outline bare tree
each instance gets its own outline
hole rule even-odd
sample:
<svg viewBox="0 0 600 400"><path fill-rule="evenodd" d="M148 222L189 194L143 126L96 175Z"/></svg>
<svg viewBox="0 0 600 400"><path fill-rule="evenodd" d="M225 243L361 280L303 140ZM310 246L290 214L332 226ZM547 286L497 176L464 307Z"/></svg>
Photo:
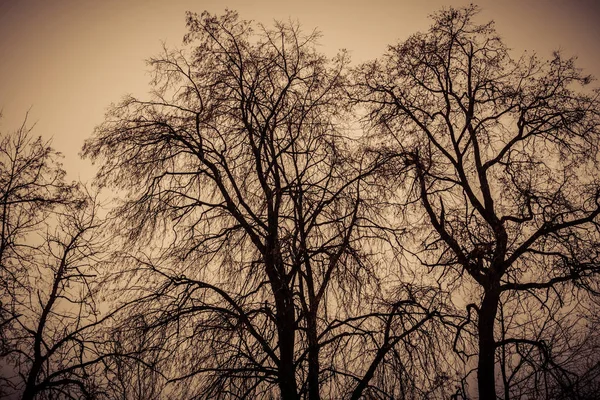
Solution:
<svg viewBox="0 0 600 400"><path fill-rule="evenodd" d="M14 298L23 287L26 276L26 264L39 242L32 238L43 226L50 213L57 204L66 204L73 186L64 182L64 173L59 162L59 154L52 149L49 143L33 136L25 118L23 124L16 132L0 134L0 202L1 209L0 254L0 283L2 290L0 301L0 337L3 341L0 345L4 346L4 339L7 331L18 314ZM1 354L7 350L0 346Z"/></svg>
<svg viewBox="0 0 600 400"><path fill-rule="evenodd" d="M233 11L221 16L187 14L186 50L169 51L149 61L155 72L153 99L144 101L129 97L113 108L84 147L83 155L101 161L97 182L126 192L126 198L115 213L127 240L121 261L130 294L131 332L138 331L146 345L170 354L154 367L169 379L170 391L186 398L236 398L280 396L285 399L359 396L372 388L372 379L394 355L394 350L427 327L436 315L437 297L424 290L408 287L392 301L380 281L384 276L377 248L378 236L365 180L380 166L380 160L364 163L349 133L352 117L346 95L347 56L343 53L329 61L315 50L317 34L304 35L295 23L276 23L274 30L239 19Z"/></svg>
<svg viewBox="0 0 600 400"><path fill-rule="evenodd" d="M13 350L9 342L18 318L22 316L22 304L23 294L28 294L28 268L31 258L36 256L43 241L36 235L43 232L46 226L46 222L57 205L68 203L73 186L65 183L64 178L65 174L60 165L60 155L52 149L49 143L33 136L26 117L23 123L15 132L0 134L0 200L1 204L0 261L0 357L3 361ZM5 381L2 376L2 387L10 387L13 382ZM10 368L5 365L4 369Z"/></svg>
<svg viewBox="0 0 600 400"><path fill-rule="evenodd" d="M544 347L549 339L538 336L545 333L525 307L559 307L562 313L570 312L571 303L560 304L562 293L568 288L596 291L599 253L600 182L598 178L599 110L598 92L577 88L586 85L592 80L575 67L573 59L565 59L558 52L547 62L534 55L513 59L491 24L477 25L473 20L477 7L445 10L434 15L434 24L428 32L414 35L404 42L390 48L382 58L359 68L356 74L357 99L368 107L368 121L372 128L371 140L375 152L397 156L399 168L410 168L411 172L396 179L398 192L405 211L411 215L415 231L422 233L420 245L414 252L444 286L463 296L469 316L459 330L458 346L470 330L476 339L478 391L481 399L496 399L497 362L502 359L502 374L506 377L507 358L521 359L523 348L533 346L547 365L550 361ZM517 325L526 324L519 333ZM523 361L513 365L516 371ZM465 347L457 349L467 355Z"/></svg>
<svg viewBox="0 0 600 400"><path fill-rule="evenodd" d="M113 340L105 331L115 312L101 308L98 296L103 284L101 267L108 239L101 231L102 223L98 216L98 203L80 185L65 182L65 174L59 162L61 156L50 147L50 143L34 137L24 123L15 133L1 136L0 149L2 156L0 189L2 194L2 232L0 252L0 274L2 286L1 363L0 380L5 396L20 396L24 399L45 398L97 398L105 392L104 382L96 379L102 361L115 353L109 351Z"/></svg>
<svg viewBox="0 0 600 400"><path fill-rule="evenodd" d="M104 282L100 279L100 268L105 238L99 233L100 223L97 214L98 210L92 199L88 197L87 202L69 206L63 213L56 209L57 224L46 236L40 252L32 259L28 269L28 295L21 303L22 311L17 320L16 332L11 344L12 353L10 358L24 384L22 399L59 397L66 398L97 398L101 393L96 377L100 361L109 356L105 351L106 343L112 340L99 329L113 314L100 311L97 295Z"/></svg>

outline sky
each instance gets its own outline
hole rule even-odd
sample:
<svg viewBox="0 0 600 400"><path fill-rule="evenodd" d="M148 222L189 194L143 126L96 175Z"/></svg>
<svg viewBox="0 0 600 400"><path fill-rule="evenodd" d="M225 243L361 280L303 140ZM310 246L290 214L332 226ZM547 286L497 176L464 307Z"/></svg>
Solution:
<svg viewBox="0 0 600 400"><path fill-rule="evenodd" d="M481 7L480 22L495 21L497 31L517 56L524 50L534 51L547 59L553 50L560 49L568 56L579 56L579 67L600 78L600 0L483 0L479 1L403 0L319 0L290 1L278 0L230 0L222 1L194 0L0 0L0 109L3 115L0 121L0 131L9 132L18 128L29 110L28 124L36 124L34 133L52 139L53 147L64 154L63 163L70 179L87 181L93 176L94 168L88 160L81 160L78 155L85 139L91 135L95 126L102 122L107 107L127 94L146 97L151 79L144 60L160 52L163 41L171 48L180 46L185 32L185 11L221 13L227 8L238 11L242 19L251 19L269 26L274 20L297 20L307 30L317 29L322 32L321 51L332 56L341 48L349 50L355 64L381 56L389 44L396 44L415 32L426 31L431 24L429 14L448 6L463 6L473 2Z"/></svg>

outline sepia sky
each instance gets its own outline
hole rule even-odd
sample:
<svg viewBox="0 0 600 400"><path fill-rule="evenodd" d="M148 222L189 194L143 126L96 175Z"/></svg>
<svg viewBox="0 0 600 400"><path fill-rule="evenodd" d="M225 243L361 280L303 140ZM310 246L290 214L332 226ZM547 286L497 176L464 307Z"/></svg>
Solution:
<svg viewBox="0 0 600 400"><path fill-rule="evenodd" d="M35 132L53 140L54 147L65 155L64 163L71 179L90 180L93 170L88 160L79 160L78 154L85 138L91 135L94 126L101 122L107 106L128 93L143 96L147 93L150 76L144 60L160 51L163 40L170 47L179 46L185 32L184 11L220 13L226 8L237 10L242 18L269 24L275 19L284 20L291 18L299 21L306 30L319 29L322 33L322 51L333 56L341 47L349 50L355 63L381 56L388 44L393 44L418 31L425 31L430 25L428 15L444 6L463 6L473 1L409 0L284 1L268 0L227 1L185 0L0 0L0 107L4 115L0 122L0 130L8 131L16 129L30 107L29 123L37 122ZM483 0L473 2L481 6L480 23L494 18L499 33L517 54L525 50L534 50L546 59L554 49L560 49L567 55L578 55L580 68L600 77L600 0Z"/></svg>

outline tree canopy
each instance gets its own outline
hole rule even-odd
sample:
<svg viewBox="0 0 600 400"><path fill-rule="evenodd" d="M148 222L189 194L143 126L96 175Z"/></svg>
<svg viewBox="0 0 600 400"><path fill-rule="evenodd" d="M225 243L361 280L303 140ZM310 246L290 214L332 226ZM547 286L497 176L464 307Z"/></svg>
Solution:
<svg viewBox="0 0 600 400"><path fill-rule="evenodd" d="M1 247L0 359L18 372L2 379L24 398L154 399L158 398L409 399L458 399L591 398L600 387L600 365L597 308L600 237L599 91L588 88L593 80L557 51L549 61L528 53L516 58L495 31L493 23L477 24L477 6L436 12L430 29L389 47L380 59L354 66L345 51L329 59L318 50L319 32L305 33L296 22L275 22L272 27L244 20L231 10L220 15L187 13L187 33L180 49L165 48L148 62L153 74L148 99L129 96L112 106L81 152L99 166L94 185L118 196L104 219L96 198L80 184L67 183L56 152L45 141L33 139L26 127L2 137L0 191L3 209Z"/></svg>
<svg viewBox="0 0 600 400"><path fill-rule="evenodd" d="M414 251L434 275L450 287L475 290L466 300L476 312L474 332L477 343L479 397L495 398L496 364L502 368L505 399L513 392L510 381L517 375L533 374L537 361L526 367L520 358L504 355L520 353L525 346L545 363L553 364L550 344L544 341L549 322L559 310L550 306L555 295L561 303L568 297L566 313L580 296L579 289L597 293L600 187L598 179L599 111L598 91L583 90L592 80L575 67L575 59L566 59L558 52L549 60L540 60L536 54L513 59L491 24L478 25L473 21L477 8L445 10L434 16L435 23L427 33L417 34L390 49L380 60L362 66L358 72L356 99L369 109L367 118L375 151L399 155L401 166L408 167L398 187L400 204L412 213L423 213L421 241ZM552 377L562 386L573 386L568 371ZM539 388L535 397L550 397L549 388Z"/></svg>

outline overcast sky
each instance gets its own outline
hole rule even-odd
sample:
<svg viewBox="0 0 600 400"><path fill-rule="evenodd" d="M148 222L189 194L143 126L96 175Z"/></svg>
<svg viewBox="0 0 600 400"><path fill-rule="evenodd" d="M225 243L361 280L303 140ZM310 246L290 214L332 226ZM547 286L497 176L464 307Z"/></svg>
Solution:
<svg viewBox="0 0 600 400"><path fill-rule="evenodd" d="M21 122L27 110L31 108L29 121L37 123L35 132L53 140L54 147L65 155L64 163L71 179L90 179L93 170L87 160L80 161L78 154L84 140L102 120L106 107L128 93L144 96L150 87L145 59L160 52L162 40L170 47L179 46L185 31L185 11L222 13L226 7L238 11L242 18L269 24L275 19L297 19L306 30L319 29L323 34L321 41L323 52L332 56L341 48L349 49L356 63L380 56L388 45L404 39L412 33L426 30L430 24L428 15L444 6L462 6L472 1L408 0L287 1L263 0L259 1L149 0L0 0L0 109L4 110L0 126L1 131L14 130ZM567 55L579 55L579 64L587 72L600 76L600 0L485 0L474 3L481 5L480 23L495 19L497 30L509 46L517 52L536 50L541 56L549 57L553 49L561 49Z"/></svg>

